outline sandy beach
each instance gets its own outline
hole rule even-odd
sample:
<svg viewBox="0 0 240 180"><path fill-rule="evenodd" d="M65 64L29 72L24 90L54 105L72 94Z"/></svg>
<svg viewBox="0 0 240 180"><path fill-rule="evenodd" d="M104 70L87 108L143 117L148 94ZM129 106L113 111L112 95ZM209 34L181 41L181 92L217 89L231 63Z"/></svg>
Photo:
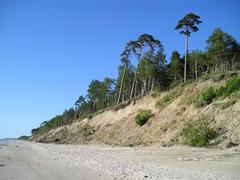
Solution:
<svg viewBox="0 0 240 180"><path fill-rule="evenodd" d="M106 180L111 179L188 179L240 179L240 155L239 148L225 149L227 150L183 147L154 148L152 147L137 148L123 147L115 147L96 145L65 145L45 144L22 141L14 141L4 145L0 145L0 180L16 179L33 180L55 180L67 179L71 180L78 179L102 179Z"/></svg>

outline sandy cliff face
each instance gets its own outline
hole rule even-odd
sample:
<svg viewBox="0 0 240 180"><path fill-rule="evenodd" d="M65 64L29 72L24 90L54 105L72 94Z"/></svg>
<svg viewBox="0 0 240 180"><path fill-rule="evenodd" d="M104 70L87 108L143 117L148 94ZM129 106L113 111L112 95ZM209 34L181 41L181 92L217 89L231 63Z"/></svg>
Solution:
<svg viewBox="0 0 240 180"><path fill-rule="evenodd" d="M170 145L182 143L181 132L184 124L189 121L194 121L202 117L211 118L210 125L218 130L218 137L211 142L214 145L225 147L231 146L236 144L240 144L240 99L237 99L232 103L226 107L222 108L221 104L223 104L229 100L225 98L219 99L204 107L200 108L194 106L194 99L204 90L208 87L213 86L215 87L224 84L226 80L222 80L215 82L212 80L208 80L197 83L193 83L182 87L178 87L174 89L154 97L150 95L143 97L131 102L125 107L118 110L114 109L103 112L93 116L91 119L87 119L80 120L68 126L61 127L53 130L43 135L31 138L36 141L47 142L70 143L102 143L114 145L128 146L145 145L157 145L170 146ZM148 122L143 126L136 125L135 121L135 117L140 109L150 109L152 112L152 116ZM164 101L165 96L169 96L167 102Z"/></svg>

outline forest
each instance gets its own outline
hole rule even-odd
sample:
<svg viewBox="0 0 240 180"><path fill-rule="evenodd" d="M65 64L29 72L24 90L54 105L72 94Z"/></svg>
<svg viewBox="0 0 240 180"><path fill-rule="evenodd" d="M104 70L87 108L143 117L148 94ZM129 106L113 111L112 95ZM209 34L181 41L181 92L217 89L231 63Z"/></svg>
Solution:
<svg viewBox="0 0 240 180"><path fill-rule="evenodd" d="M189 52L188 47L189 39L191 34L199 30L198 25L201 23L200 16L190 13L177 22L175 29L181 33L186 39L185 47L186 51L182 54L175 49L171 54L170 59L166 59L166 55L161 41L149 34L141 34L138 39L129 41L125 46L120 56L120 64L118 68L118 75L116 79L107 77L102 80L92 80L89 85L86 95L80 95L76 100L72 108L65 110L62 114L42 123L39 128L32 129L32 134L43 133L53 128L69 124L77 120L89 117L100 111L113 107L118 106L125 102L151 93L155 91L166 91L180 84L185 84L207 78L215 74L225 73L228 71L235 71L240 70L240 43L231 35L219 28L214 29L212 33L206 40L206 47L204 51L198 50L193 50ZM138 63L133 65L135 61Z"/></svg>

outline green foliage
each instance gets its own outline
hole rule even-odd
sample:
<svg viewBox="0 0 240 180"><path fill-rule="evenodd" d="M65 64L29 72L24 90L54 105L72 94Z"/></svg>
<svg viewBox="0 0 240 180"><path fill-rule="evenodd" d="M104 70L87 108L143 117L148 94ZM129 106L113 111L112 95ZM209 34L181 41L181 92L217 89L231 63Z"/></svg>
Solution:
<svg viewBox="0 0 240 180"><path fill-rule="evenodd" d="M234 99L231 99L221 102L216 103L215 105L222 110L226 109L231 106L235 104L236 102L236 100Z"/></svg>
<svg viewBox="0 0 240 180"><path fill-rule="evenodd" d="M22 135L24 136L21 136L17 139L22 140L29 140L29 136Z"/></svg>
<svg viewBox="0 0 240 180"><path fill-rule="evenodd" d="M231 93L231 97L230 95L231 99L239 100L240 98L240 90L238 91L237 91L232 94Z"/></svg>
<svg viewBox="0 0 240 180"><path fill-rule="evenodd" d="M196 104L198 107L202 107L207 105L213 102L214 99L221 97L225 97L230 96L230 95L239 91L240 91L240 77L238 76L239 77L235 77L227 81L227 82L224 86L220 86L220 87L215 89L212 87L210 87L198 96L196 103Z"/></svg>
<svg viewBox="0 0 240 180"><path fill-rule="evenodd" d="M181 30L180 33L182 34L186 34L184 35L190 36L191 32L195 32L199 30L197 26L197 25L201 23L200 18L201 17L192 13L190 13L185 16L185 17L180 20L175 28L177 30Z"/></svg>
<svg viewBox="0 0 240 180"><path fill-rule="evenodd" d="M177 82L177 83L183 79L183 62L178 51L173 51L170 59L171 59L168 70L168 73L169 79L173 80L173 82Z"/></svg>
<svg viewBox="0 0 240 180"><path fill-rule="evenodd" d="M235 77L233 78L228 81L227 82L224 86L222 86L217 89L216 88L216 93L217 97L221 97L221 96L225 97L231 95L231 94L240 90L240 77Z"/></svg>
<svg viewBox="0 0 240 180"><path fill-rule="evenodd" d="M211 121L208 117L204 117L196 121L191 121L186 123L183 128L181 133L185 144L193 146L200 147L209 145L209 141L214 139L217 135L217 132L212 128L208 125L212 122Z"/></svg>
<svg viewBox="0 0 240 180"><path fill-rule="evenodd" d="M208 53L197 50L193 50L191 54L189 54L188 67L188 78L191 79L197 79L202 76L205 75L204 73L208 71L209 67L213 66L212 65L212 63L209 57Z"/></svg>
<svg viewBox="0 0 240 180"><path fill-rule="evenodd" d="M236 46L238 46L236 41L232 36L227 33L223 32L220 28L216 28L208 39L207 42L207 48L210 54L214 56L218 56L215 58L219 59L223 58L223 56L227 55L227 52L235 51Z"/></svg>
<svg viewBox="0 0 240 180"><path fill-rule="evenodd" d="M153 88L159 86L157 87L165 88L167 79L166 61L163 46L162 46L160 41L147 34L144 34L139 37L137 41L140 45L141 46L134 49L134 55L135 53L137 60L138 58L138 63L135 75L135 77L138 83L135 88L134 90L135 96L139 95L148 94Z"/></svg>
<svg viewBox="0 0 240 180"><path fill-rule="evenodd" d="M56 128L62 126L67 125L72 123L74 119L74 116L75 112L73 108L68 109L70 110L66 110L61 114L63 115L58 115L48 121L46 121L42 122L39 128L34 129L33 128L31 132L33 136L34 135L43 134L54 128Z"/></svg>
<svg viewBox="0 0 240 180"><path fill-rule="evenodd" d="M226 87L225 86L221 86L215 90L216 96L216 97L220 97L225 95L224 94L226 93Z"/></svg>
<svg viewBox="0 0 240 180"><path fill-rule="evenodd" d="M240 90L240 76L236 77L235 77L229 80L225 86L225 96L229 96L231 94Z"/></svg>
<svg viewBox="0 0 240 180"><path fill-rule="evenodd" d="M240 52L239 54L240 47L237 41L230 34L223 32L220 28L216 28L208 39L207 42L207 47L208 53L211 58L211 59L214 69L215 72L226 72L226 70L233 70L237 67L232 65L238 63L240 59L239 60Z"/></svg>
<svg viewBox="0 0 240 180"><path fill-rule="evenodd" d="M65 125L70 124L74 121L75 112L73 108L68 109L70 110L65 110L62 115L62 121L64 122L61 122Z"/></svg>
<svg viewBox="0 0 240 180"><path fill-rule="evenodd" d="M109 78L105 78L104 81L93 80L90 84L88 90L88 97L90 102L92 102L92 111L94 112L109 106L114 103L114 96L113 96L115 84L114 80Z"/></svg>
<svg viewBox="0 0 240 180"><path fill-rule="evenodd" d="M135 118L135 121L137 125L142 126L147 123L147 122L151 116L152 115L152 111L150 110L140 110Z"/></svg>
<svg viewBox="0 0 240 180"><path fill-rule="evenodd" d="M202 107L207 105L211 103L214 99L216 97L216 93L213 87L211 87L206 90L198 97L197 104L198 107Z"/></svg>

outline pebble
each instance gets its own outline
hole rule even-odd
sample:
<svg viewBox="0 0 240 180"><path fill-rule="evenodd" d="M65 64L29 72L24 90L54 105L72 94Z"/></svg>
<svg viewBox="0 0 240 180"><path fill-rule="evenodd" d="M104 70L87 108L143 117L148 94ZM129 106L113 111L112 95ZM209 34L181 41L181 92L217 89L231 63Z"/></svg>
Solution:
<svg viewBox="0 0 240 180"><path fill-rule="evenodd" d="M190 158L185 158L187 157L183 158L177 158L177 160L182 161L199 161L201 159L196 157Z"/></svg>

